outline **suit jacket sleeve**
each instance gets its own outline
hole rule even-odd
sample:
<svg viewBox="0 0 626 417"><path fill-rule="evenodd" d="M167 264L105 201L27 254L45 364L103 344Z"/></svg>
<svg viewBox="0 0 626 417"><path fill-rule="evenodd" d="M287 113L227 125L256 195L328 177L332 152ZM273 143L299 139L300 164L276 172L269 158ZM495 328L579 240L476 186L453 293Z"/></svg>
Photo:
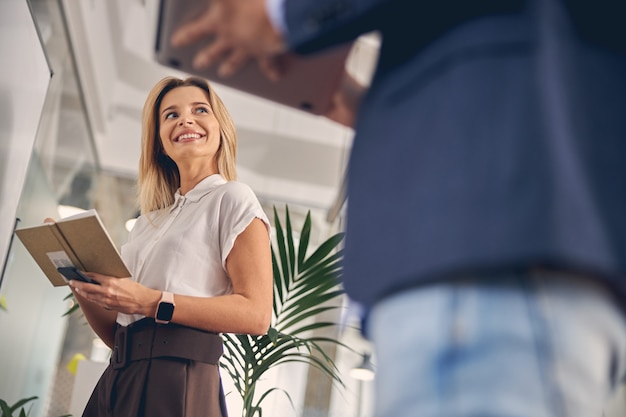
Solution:
<svg viewBox="0 0 626 417"><path fill-rule="evenodd" d="M284 0L284 10L287 29L286 39L291 49L301 53L309 53L356 39L360 35L373 31L379 31L395 45L406 51L404 55L411 55L440 35L463 22L485 15L517 12L526 5L526 0L482 0L478 2L469 2L465 0L454 0L423 2L412 0ZM406 38L412 41L405 42Z"/></svg>
<svg viewBox="0 0 626 417"><path fill-rule="evenodd" d="M287 41L292 49L301 53L307 53L312 52L355 39L360 35L368 32L381 29L381 25L388 20L384 16L390 16L392 11L397 12L398 8L409 8L411 0L285 0L285 18L288 30Z"/></svg>

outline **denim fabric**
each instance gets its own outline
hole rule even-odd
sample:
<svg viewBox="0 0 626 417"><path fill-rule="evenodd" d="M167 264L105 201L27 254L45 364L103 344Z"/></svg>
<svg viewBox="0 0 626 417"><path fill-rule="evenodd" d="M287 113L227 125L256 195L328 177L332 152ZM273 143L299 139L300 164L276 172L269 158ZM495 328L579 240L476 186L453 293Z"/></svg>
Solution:
<svg viewBox="0 0 626 417"><path fill-rule="evenodd" d="M572 274L540 271L524 273L508 273L486 278L469 278L417 288L390 297L375 305L371 313L368 329L374 343L376 364L376 417L450 417L455 416L496 417L601 417L604 404L623 376L626 368L626 319L610 292L596 282Z"/></svg>

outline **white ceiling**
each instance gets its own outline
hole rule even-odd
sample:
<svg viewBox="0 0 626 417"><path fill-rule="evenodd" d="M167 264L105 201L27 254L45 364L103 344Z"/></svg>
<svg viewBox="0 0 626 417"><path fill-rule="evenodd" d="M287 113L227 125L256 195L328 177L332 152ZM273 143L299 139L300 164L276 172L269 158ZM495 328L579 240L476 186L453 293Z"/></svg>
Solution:
<svg viewBox="0 0 626 417"><path fill-rule="evenodd" d="M140 147L141 110L148 91L160 78L169 75L186 75L155 63L152 51L159 0L63 0L72 45L77 61L77 67L92 129L100 165L103 170L126 176L136 176ZM226 104L236 123L239 135L238 165L239 179L252 187L260 198L330 210L342 199L340 189L352 139L352 130L327 120L214 83L215 89ZM348 61L348 69L361 81L368 82L377 54L376 38L366 36L357 43Z"/></svg>

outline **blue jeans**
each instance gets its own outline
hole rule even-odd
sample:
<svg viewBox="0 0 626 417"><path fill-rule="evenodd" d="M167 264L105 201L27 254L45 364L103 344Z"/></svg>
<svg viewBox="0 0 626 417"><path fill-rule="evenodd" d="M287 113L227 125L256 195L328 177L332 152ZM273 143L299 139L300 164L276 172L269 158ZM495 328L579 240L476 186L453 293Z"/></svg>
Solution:
<svg viewBox="0 0 626 417"><path fill-rule="evenodd" d="M626 319L610 292L595 282L572 274L539 270L525 273L510 272L487 278L469 278L419 287L388 297L373 307L369 320L368 329L375 348L376 379L375 417L451 417L455 416L498 417L601 417L604 404L621 381L626 369Z"/></svg>

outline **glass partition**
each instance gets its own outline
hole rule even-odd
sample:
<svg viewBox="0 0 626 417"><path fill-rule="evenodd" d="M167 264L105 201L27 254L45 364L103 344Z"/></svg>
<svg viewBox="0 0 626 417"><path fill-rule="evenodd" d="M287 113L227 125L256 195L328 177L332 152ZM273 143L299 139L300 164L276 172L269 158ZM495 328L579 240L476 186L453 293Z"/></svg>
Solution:
<svg viewBox="0 0 626 417"><path fill-rule="evenodd" d="M0 314L0 398L12 405L22 398L38 397L29 403L31 417L50 416L57 417L67 413L71 385L62 390L64 376L70 382L72 376L65 367L75 352L89 351L93 338L91 331L79 314L70 319L63 314L71 307L71 300L65 299L70 292L67 287L53 287L18 240L14 238L6 256L6 266L0 293L2 304ZM19 227L37 224L47 217L60 218L59 206L87 209L93 207L95 191L100 177L91 132L63 22L62 12L58 2L50 0L33 0L28 3L49 66L50 80L41 112L32 104L29 109L33 118L34 146L25 173L25 179L19 200L15 202ZM1 189L4 207L8 195Z"/></svg>

